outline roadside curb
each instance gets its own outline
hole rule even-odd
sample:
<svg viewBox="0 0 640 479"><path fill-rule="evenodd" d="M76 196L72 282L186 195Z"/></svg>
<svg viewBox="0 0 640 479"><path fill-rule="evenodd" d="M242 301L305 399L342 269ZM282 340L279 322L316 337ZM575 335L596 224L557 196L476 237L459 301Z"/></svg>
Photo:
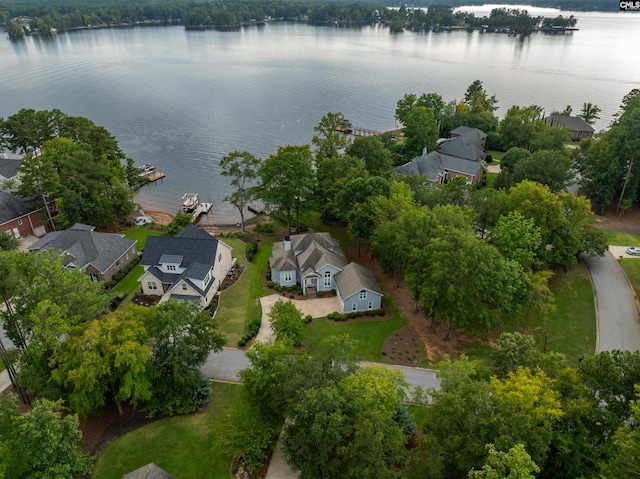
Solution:
<svg viewBox="0 0 640 479"><path fill-rule="evenodd" d="M587 269L589 276L593 294L594 300L594 304L596 320L596 337L595 354L599 353L600 347L600 320L598 302L597 291L596 291L592 275L587 261L588 257L583 253L581 253L581 257Z"/></svg>

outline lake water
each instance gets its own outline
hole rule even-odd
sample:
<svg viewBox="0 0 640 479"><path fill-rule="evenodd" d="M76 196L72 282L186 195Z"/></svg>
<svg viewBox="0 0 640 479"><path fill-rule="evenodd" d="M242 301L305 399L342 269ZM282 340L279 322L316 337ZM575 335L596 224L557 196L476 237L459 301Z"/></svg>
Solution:
<svg viewBox="0 0 640 479"><path fill-rule="evenodd" d="M47 38L32 37L16 42L0 38L0 117L7 117L22 108L49 109L58 108L70 115L84 116L113 132L125 153L139 165L149 162L168 174L162 183L142 187L135 201L151 209L176 213L183 192L199 192L201 199L215 202L207 223L238 222L237 213L221 200L231 192L227 178L220 176L219 160L232 150L247 150L262 159L276 152L278 145L309 143L316 124L325 113L340 111L357 126L374 129L394 128L395 103L406 93L438 92L445 100L460 99L471 82L480 78L488 92L497 96L500 116L512 105L540 104L547 112L570 105L578 112L584 102L591 102L603 109L596 128L606 128L622 99L632 88L640 88L640 17L632 13L575 13L580 31L565 35L534 34L522 42L506 35L459 31L421 34L407 32L392 36L385 28L373 26L352 29L315 27L292 23L276 23L229 32L209 31L186 31L181 27L163 27L80 31ZM478 14L487 13L491 7L473 7ZM555 16L558 10L542 9L544 15ZM535 15L541 9L529 9Z"/></svg>

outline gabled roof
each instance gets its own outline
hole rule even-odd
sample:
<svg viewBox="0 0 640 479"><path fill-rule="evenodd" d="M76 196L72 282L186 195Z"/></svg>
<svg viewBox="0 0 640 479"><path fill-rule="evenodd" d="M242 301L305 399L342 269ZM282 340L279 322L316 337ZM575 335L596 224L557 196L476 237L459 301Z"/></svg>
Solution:
<svg viewBox="0 0 640 479"><path fill-rule="evenodd" d="M198 228L194 225L190 224L181 231L176 237L188 239L203 239L208 240L213 238L209 233L202 229Z"/></svg>
<svg viewBox="0 0 640 479"><path fill-rule="evenodd" d="M403 174L427 176L430 181L438 182L438 177L442 177L446 176L446 172L443 166L442 162L438 153L434 151L427 154L424 154L413 159L409 162L403 165L395 167L394 170L398 173Z"/></svg>
<svg viewBox="0 0 640 479"><path fill-rule="evenodd" d="M582 131L595 132L594 128L584 121L581 117L575 116L568 116L557 114L548 116L543 120L550 126L555 126L567 128L572 131Z"/></svg>
<svg viewBox="0 0 640 479"><path fill-rule="evenodd" d="M8 159L0 158L0 176L1 176L7 179L11 179L17 175L20 165L20 160L12 159Z"/></svg>
<svg viewBox="0 0 640 479"><path fill-rule="evenodd" d="M337 252L342 255L344 255L337 240L334 239L329 233L325 232L315 233L317 232L312 232L296 235L290 237L292 249L299 252L305 250L310 246L313 241L330 251Z"/></svg>
<svg viewBox="0 0 640 479"><path fill-rule="evenodd" d="M346 299L363 290L368 290L382 295L383 294L371 270L353 262L347 265L343 270L335 276L336 283L342 299Z"/></svg>
<svg viewBox="0 0 640 479"><path fill-rule="evenodd" d="M137 241L124 238L121 234L101 233L92 230L96 227L77 223L68 229L49 233L29 247L28 251L40 251L46 249L52 249L64 251L73 257L72 263L75 267L80 268L90 265L103 273L133 246Z"/></svg>
<svg viewBox="0 0 640 479"><path fill-rule="evenodd" d="M293 248L286 251L284 249L284 242L275 242L272 247L272 257L269 262L271 267L279 271L291 271L297 269L297 262Z"/></svg>
<svg viewBox="0 0 640 479"><path fill-rule="evenodd" d="M480 129L472 127L464 126L460 126L451 131L451 136L459 136L466 137L479 142L478 145L482 145L482 142L486 139L488 135Z"/></svg>
<svg viewBox="0 0 640 479"><path fill-rule="evenodd" d="M174 476L168 473L158 466L153 463L150 463L146 465L122 476L122 479L176 479Z"/></svg>
<svg viewBox="0 0 640 479"><path fill-rule="evenodd" d="M467 175L474 176L483 168L482 164L478 161L474 161L439 153L439 156L443 166L448 171L453 171L463 173Z"/></svg>
<svg viewBox="0 0 640 479"><path fill-rule="evenodd" d="M485 157L486 155L482 149L481 144L479 145L468 136L458 136L447 140L440 143L437 149L437 152L469 160L478 161Z"/></svg>
<svg viewBox="0 0 640 479"><path fill-rule="evenodd" d="M331 265L341 270L347 263L347 262L341 250L337 253L329 250L314 240L308 246L308 247L297 256L297 261L301 271L310 268L316 271L327 265Z"/></svg>
<svg viewBox="0 0 640 479"><path fill-rule="evenodd" d="M6 192L0 190L0 224L4 223L38 210L39 208L32 206L32 202Z"/></svg>

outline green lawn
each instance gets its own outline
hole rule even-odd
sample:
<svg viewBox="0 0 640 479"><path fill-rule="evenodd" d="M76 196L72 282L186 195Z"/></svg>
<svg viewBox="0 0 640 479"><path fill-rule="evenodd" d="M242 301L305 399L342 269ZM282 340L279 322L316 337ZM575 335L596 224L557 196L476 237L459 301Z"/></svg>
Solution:
<svg viewBox="0 0 640 479"><path fill-rule="evenodd" d="M495 162L499 163L503 156L504 156L505 152L494 150L489 150L488 149L487 154L490 154L494 161Z"/></svg>
<svg viewBox="0 0 640 479"><path fill-rule="evenodd" d="M211 400L206 412L183 416L179 416L163 419L147 425L123 436L112 443L100 456L94 468L92 479L121 479L123 475L151 462L156 464L180 479L228 479L231 457L223 454L218 433L223 412L235 402L241 393L241 386L228 384L213 383Z"/></svg>
<svg viewBox="0 0 640 479"><path fill-rule="evenodd" d="M136 289L139 285L138 279L144 271L144 267L138 264L121 281L115 285L113 289L117 292L121 292L127 294L132 294Z"/></svg>
<svg viewBox="0 0 640 479"><path fill-rule="evenodd" d="M497 177L498 177L499 173L485 172L485 176L487 180L487 188L493 188L495 182Z"/></svg>
<svg viewBox="0 0 640 479"><path fill-rule="evenodd" d="M231 288L221 293L219 309L216 314L216 319L218 323L218 330L226 337L228 346L236 346L238 341L245 333L245 328L248 323L261 316L261 310L259 298L268 294L261 286L262 275L271 253L272 238L261 238L258 243L259 247L253 263L248 263L245 258L244 253L246 247L245 243L238 239L221 239L227 244L233 248L233 255L240 264L245 264L246 268L241 278Z"/></svg>
<svg viewBox="0 0 640 479"><path fill-rule="evenodd" d="M633 258L624 258L619 260L621 265L628 277L635 290L636 296L640 297L640 260Z"/></svg>
<svg viewBox="0 0 640 479"><path fill-rule="evenodd" d="M356 341L355 355L358 360L371 361L380 361L384 340L393 332L407 324L407 320L399 314L397 307L390 297L385 297L390 313L389 317L383 320L361 321L363 320L353 321L337 322L323 318L314 319L312 323L306 327L303 338L303 344L311 355L316 351L322 339L331 335L342 335L346 334Z"/></svg>
<svg viewBox="0 0 640 479"><path fill-rule="evenodd" d="M640 245L640 236L632 234L614 231L607 230L601 229L609 245L622 246L629 246Z"/></svg>
<svg viewBox="0 0 640 479"><path fill-rule="evenodd" d="M139 252L143 250L146 243L147 237L152 236L159 236L163 235L163 232L154 230L144 229L140 229L139 228L127 230L122 232L127 239L137 240L136 247L137 251Z"/></svg>

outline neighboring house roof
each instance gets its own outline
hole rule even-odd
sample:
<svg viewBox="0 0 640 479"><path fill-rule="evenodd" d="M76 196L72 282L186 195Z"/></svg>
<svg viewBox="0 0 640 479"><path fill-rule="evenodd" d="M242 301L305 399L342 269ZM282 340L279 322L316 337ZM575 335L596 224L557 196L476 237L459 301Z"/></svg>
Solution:
<svg viewBox="0 0 640 479"><path fill-rule="evenodd" d="M10 179L16 177L18 173L20 165L20 160L12 159L8 159L0 158L0 179Z"/></svg>
<svg viewBox="0 0 640 479"><path fill-rule="evenodd" d="M7 222L38 210L39 208L33 206L32 202L6 192L0 190L0 224Z"/></svg>
<svg viewBox="0 0 640 479"><path fill-rule="evenodd" d="M154 236L148 238L145 247L140 264L147 267L148 271L163 283L167 283L173 286L183 280L204 296L214 284L216 279L211 277L204 290L192 280L203 281L215 263L219 241L206 232L190 224L181 233L174 237ZM158 266L162 264L176 264L185 269L180 273L163 272Z"/></svg>
<svg viewBox="0 0 640 479"><path fill-rule="evenodd" d="M174 476L168 473L158 466L153 463L150 463L146 465L122 476L122 479L176 479Z"/></svg>
<svg viewBox="0 0 640 479"><path fill-rule="evenodd" d="M486 154L482 149L481 144L479 145L468 136L460 136L448 139L440 143L437 149L438 152L465 159L474 161L478 161L484 158Z"/></svg>
<svg viewBox="0 0 640 479"><path fill-rule="evenodd" d="M413 159L409 162L403 165L395 167L395 172L403 174L427 176L430 181L439 182L438 177L446 177L446 171L443 166L440 156L437 152L427 153Z"/></svg>
<svg viewBox="0 0 640 479"><path fill-rule="evenodd" d="M307 275L330 264L341 270L347 263L345 256L337 242L328 232L318 233L313 232L292 236L286 241L274 243L272 247L272 257L269 262L272 268L281 271L299 270ZM289 249L285 251L286 245L290 245Z"/></svg>
<svg viewBox="0 0 640 479"><path fill-rule="evenodd" d="M557 114L544 118L544 120L549 126L553 126L564 127L572 131L587 131L592 133L595 132L594 128L592 127L581 118L576 116L568 116Z"/></svg>
<svg viewBox="0 0 640 479"><path fill-rule="evenodd" d="M29 247L28 251L40 251L46 249L52 249L64 251L73 258L68 264L72 264L76 267L81 268L91 265L103 274L111 266L134 245L137 241L126 239L121 234L101 233L93 231L95 227L77 223L68 229L49 233Z"/></svg>
<svg viewBox="0 0 640 479"><path fill-rule="evenodd" d="M335 278L338 289L343 299L346 299L363 290L368 290L382 295L382 291L379 286L371 270L353 262L347 265Z"/></svg>
<svg viewBox="0 0 640 479"><path fill-rule="evenodd" d="M482 145L484 141L488 136L486 133L479 129L472 127L464 126L460 126L451 131L451 136L459 136L466 137L473 140L477 142L477 145Z"/></svg>

